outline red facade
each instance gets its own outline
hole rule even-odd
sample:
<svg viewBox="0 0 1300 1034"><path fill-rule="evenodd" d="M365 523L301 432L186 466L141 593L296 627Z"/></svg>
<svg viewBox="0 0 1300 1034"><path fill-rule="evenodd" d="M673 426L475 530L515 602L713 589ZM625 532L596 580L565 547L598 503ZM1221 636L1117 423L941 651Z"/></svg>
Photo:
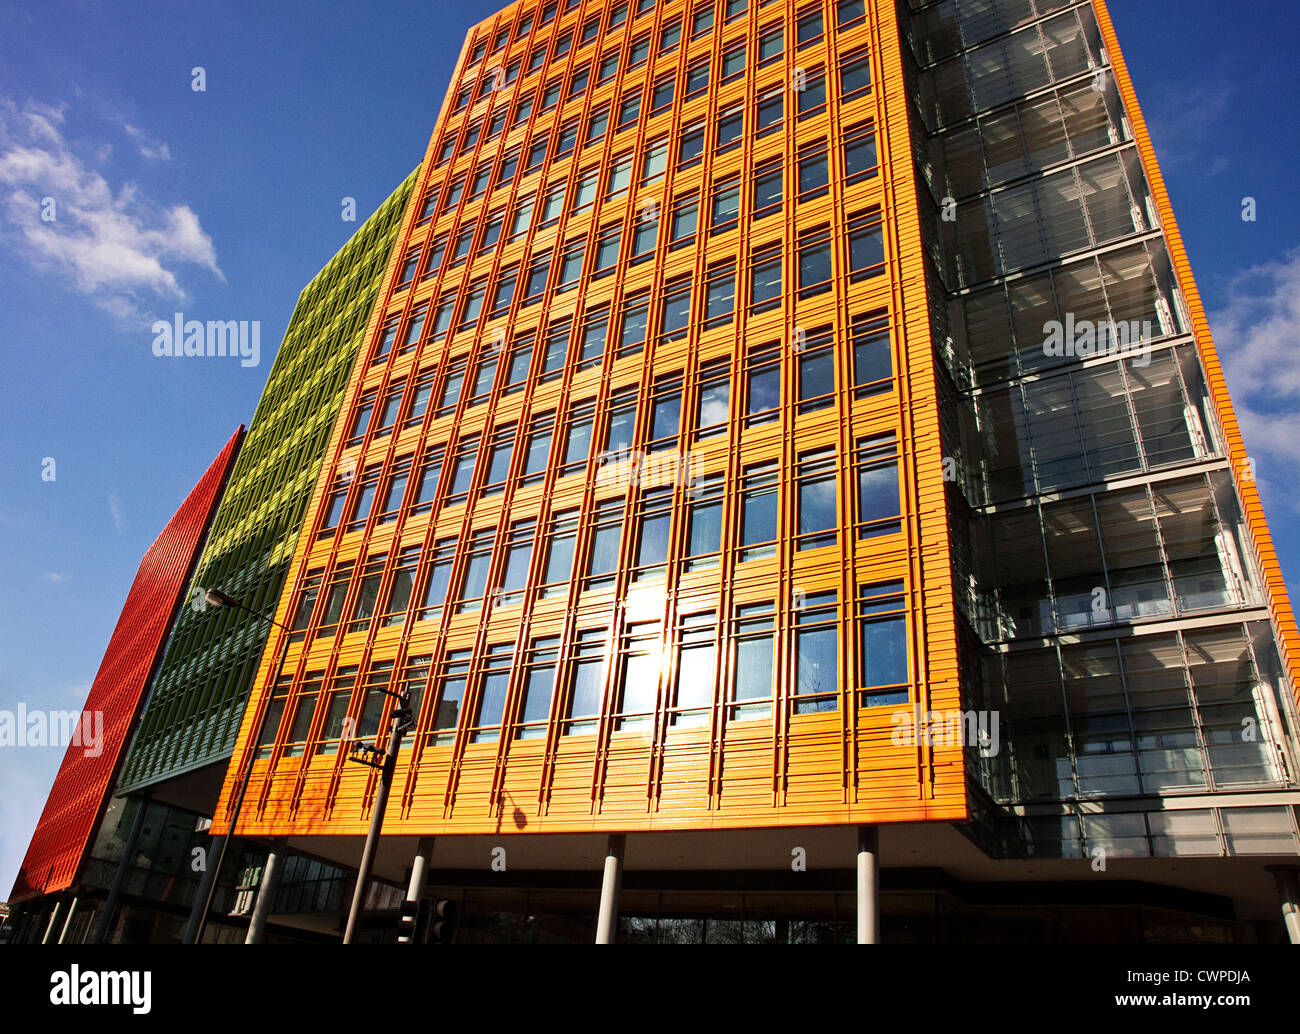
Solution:
<svg viewBox="0 0 1300 1034"><path fill-rule="evenodd" d="M240 426L143 557L83 709L82 725L90 718L98 740L97 715L102 714L102 738L95 753L76 742L68 747L9 899L15 902L71 887L92 842L116 780L132 728L164 646L166 637L197 559L206 532L245 431Z"/></svg>

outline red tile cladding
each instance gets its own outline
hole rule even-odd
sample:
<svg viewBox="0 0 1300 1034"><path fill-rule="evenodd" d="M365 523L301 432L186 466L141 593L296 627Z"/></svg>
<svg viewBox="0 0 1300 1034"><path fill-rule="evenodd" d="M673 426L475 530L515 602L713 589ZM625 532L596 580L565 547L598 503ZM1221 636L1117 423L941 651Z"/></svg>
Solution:
<svg viewBox="0 0 1300 1034"><path fill-rule="evenodd" d="M69 745L10 895L11 902L70 888L93 840L116 779L134 721L142 704L178 606L192 572L207 529L245 431L242 425L234 434L143 557L83 709L83 714L103 713L102 745L98 756L90 756L78 745Z"/></svg>

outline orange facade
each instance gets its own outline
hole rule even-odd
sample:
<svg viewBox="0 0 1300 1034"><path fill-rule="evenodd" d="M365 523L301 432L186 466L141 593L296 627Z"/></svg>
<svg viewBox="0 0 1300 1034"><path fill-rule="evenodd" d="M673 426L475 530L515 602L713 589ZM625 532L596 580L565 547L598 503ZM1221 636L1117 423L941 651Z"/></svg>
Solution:
<svg viewBox="0 0 1300 1034"><path fill-rule="evenodd" d="M277 620L258 673L213 827L228 828L237 774L251 771L238 834L362 834L379 776L338 749L349 729L382 746L390 707L378 691L411 688L422 705L400 757L384 832L406 834L652 830L962 819L968 814L962 749L896 736L913 714L960 709L955 618L936 386L915 183L894 4L737 7L720 3L572 4L544 25L541 5L517 2L469 33L435 130L300 538ZM762 543L749 510L770 504L774 525ZM896 470L898 509L879 503ZM878 350L870 377L854 351Z"/></svg>

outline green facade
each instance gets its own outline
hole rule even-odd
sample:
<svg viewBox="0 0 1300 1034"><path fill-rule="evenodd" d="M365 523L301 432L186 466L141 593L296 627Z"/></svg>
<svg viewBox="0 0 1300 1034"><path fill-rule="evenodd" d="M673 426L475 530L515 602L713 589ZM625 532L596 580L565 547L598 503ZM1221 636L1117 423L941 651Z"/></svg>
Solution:
<svg viewBox="0 0 1300 1034"><path fill-rule="evenodd" d="M301 292L209 534L187 600L192 598L196 587L221 589L258 614L271 614L277 604L321 463L409 198L417 181L418 168L404 181ZM238 608L191 607L187 601L177 619L128 754L117 791L119 795L152 788L167 780L229 760L271 623Z"/></svg>

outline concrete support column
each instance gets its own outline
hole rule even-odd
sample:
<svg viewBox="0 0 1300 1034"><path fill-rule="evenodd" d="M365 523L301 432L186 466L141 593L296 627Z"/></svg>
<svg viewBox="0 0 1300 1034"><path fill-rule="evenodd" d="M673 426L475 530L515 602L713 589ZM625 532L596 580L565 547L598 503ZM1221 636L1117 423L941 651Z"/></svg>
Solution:
<svg viewBox="0 0 1300 1034"><path fill-rule="evenodd" d="M284 860L285 846L283 841L276 841L270 846L245 942L247 944L261 943L264 937L265 929L279 883Z"/></svg>
<svg viewBox="0 0 1300 1034"><path fill-rule="evenodd" d="M877 826L858 826L858 837L856 879L857 909L857 940L859 944L878 944L880 935L879 912L879 838Z"/></svg>
<svg viewBox="0 0 1300 1034"><path fill-rule="evenodd" d="M56 925L62 912L63 903L62 899L56 900L52 911L41 943L45 944L54 943Z"/></svg>
<svg viewBox="0 0 1300 1034"><path fill-rule="evenodd" d="M69 931L71 922L78 904L79 897L74 896L69 908L66 918L62 926L57 942L63 944Z"/></svg>
<svg viewBox="0 0 1300 1034"><path fill-rule="evenodd" d="M403 913L411 918L413 927L418 922L419 910L422 900L427 879L428 863L433 848L434 838L422 836L419 840L413 861L406 899L403 906ZM398 943L414 943L414 928L410 935L403 934L398 937Z"/></svg>
<svg viewBox="0 0 1300 1034"><path fill-rule="evenodd" d="M1281 904L1284 924L1291 944L1300 944L1300 867L1292 866L1272 866L1267 869L1274 875Z"/></svg>
<svg viewBox="0 0 1300 1034"><path fill-rule="evenodd" d="M150 802L150 793L146 792L137 798L138 806L130 828L114 878L105 902L102 914L90 942L99 945L107 935L126 876L135 856L143 824Z"/></svg>
<svg viewBox="0 0 1300 1034"><path fill-rule="evenodd" d="M626 843L626 834L611 834L608 838L603 874L595 944L610 944L614 942L618 917L618 904L621 888L622 866Z"/></svg>

